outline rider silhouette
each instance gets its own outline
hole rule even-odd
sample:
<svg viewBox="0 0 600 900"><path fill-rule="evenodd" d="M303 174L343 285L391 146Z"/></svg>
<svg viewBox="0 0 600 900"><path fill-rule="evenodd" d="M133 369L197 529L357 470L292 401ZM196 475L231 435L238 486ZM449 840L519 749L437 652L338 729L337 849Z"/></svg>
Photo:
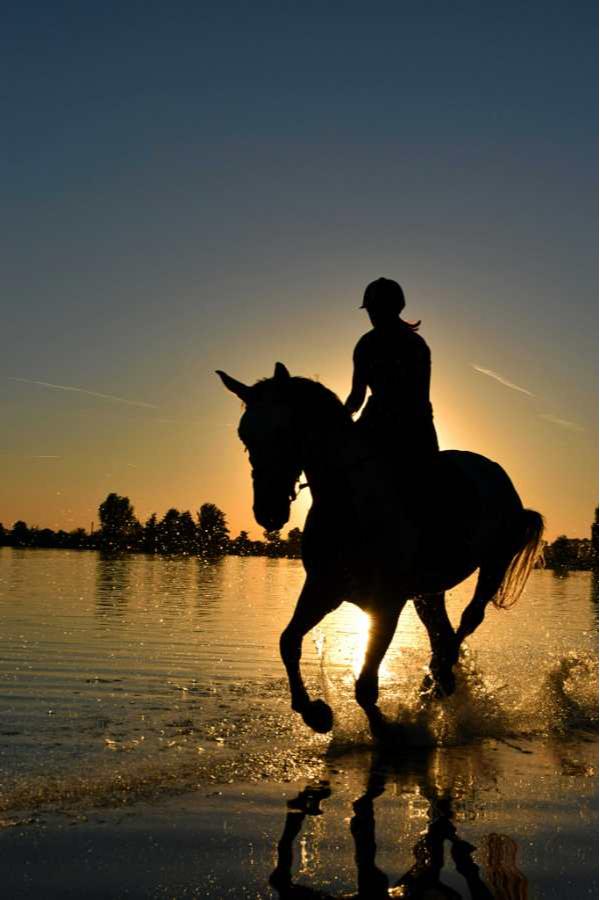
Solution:
<svg viewBox="0 0 600 900"><path fill-rule="evenodd" d="M431 368L430 350L423 338L417 332L420 322L410 324L399 317L405 306L404 294L398 282L384 278L380 278L367 285L362 306L368 314L374 328L360 338L354 351L354 370L351 391L345 404L351 414L357 412L363 405L368 387L372 393L357 423L369 441L375 443L377 450L385 453L389 451L402 466L403 474L411 476L422 472L439 450L429 395Z"/></svg>
<svg viewBox="0 0 600 900"><path fill-rule="evenodd" d="M402 536L401 542L394 541L393 557L396 573L408 574L413 565L422 529L426 522L431 491L429 469L439 450L429 395L431 370L430 348L417 332L420 322L412 324L399 318L405 304L404 292L396 281L380 278L367 285L362 306L368 313L373 329L361 337L355 348L352 389L344 405L352 415L362 407L368 388L371 394L356 425L364 437L364 445L375 450L376 458L390 471L398 472L401 505L387 505L389 521L381 523L378 510L387 506L377 493L389 494L387 479L376 478L366 481L362 491L355 489L355 499L362 528L362 544L368 555L371 549L371 542L381 540L382 529L391 536L398 531Z"/></svg>

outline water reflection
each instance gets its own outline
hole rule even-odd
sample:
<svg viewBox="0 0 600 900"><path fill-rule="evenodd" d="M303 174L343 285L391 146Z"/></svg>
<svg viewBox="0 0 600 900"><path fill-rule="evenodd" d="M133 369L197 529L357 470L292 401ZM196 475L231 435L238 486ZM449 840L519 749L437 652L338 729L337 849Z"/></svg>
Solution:
<svg viewBox="0 0 600 900"><path fill-rule="evenodd" d="M475 772L466 773L456 760L437 749L417 757L399 758L388 751L374 753L364 793L353 804L353 813L349 826L354 844L357 889L355 893L333 894L293 881L295 843L301 843L300 835L306 818L324 815L321 806L333 793L327 780L309 785L287 804L288 809L282 834L277 846L276 866L268 881L282 900L351 898L375 900L392 897L413 898L460 898L464 896L479 900L528 900L528 882L517 863L518 845L511 836L495 833L485 836L479 849L482 867L475 862L473 855L478 848L460 837L455 822L456 807L461 807L461 818L465 820L465 803L471 788L481 790L481 785L474 777ZM411 794L427 803L427 825L412 847L413 864L391 886L388 876L376 863L377 854L375 801L384 794L389 781L403 794ZM465 894L459 892L442 881L442 874L448 874L447 863L451 865ZM488 766L478 774L486 781L495 782L495 772Z"/></svg>
<svg viewBox="0 0 600 900"><path fill-rule="evenodd" d="M133 559L131 554L113 555L98 552L96 566L96 612L99 617L117 621L123 619L129 598L131 594L131 580Z"/></svg>
<svg viewBox="0 0 600 900"><path fill-rule="evenodd" d="M485 840L484 870L486 879L492 889L494 900L528 900L528 881L519 869L517 863L518 844L507 835L492 833Z"/></svg>
<svg viewBox="0 0 600 900"><path fill-rule="evenodd" d="M161 616L158 622L173 621L181 615L195 613L202 616L209 614L226 595L225 573L226 567L223 560L207 561L190 557L160 557L144 554L109 554L99 553L96 557L96 567L95 612L100 617L118 622L124 620L128 606L135 607L136 616L144 615L149 620Z"/></svg>
<svg viewBox="0 0 600 900"><path fill-rule="evenodd" d="M225 582L226 560L222 559L195 559L196 571L196 611L199 616L205 616L211 613L225 595L227 586Z"/></svg>

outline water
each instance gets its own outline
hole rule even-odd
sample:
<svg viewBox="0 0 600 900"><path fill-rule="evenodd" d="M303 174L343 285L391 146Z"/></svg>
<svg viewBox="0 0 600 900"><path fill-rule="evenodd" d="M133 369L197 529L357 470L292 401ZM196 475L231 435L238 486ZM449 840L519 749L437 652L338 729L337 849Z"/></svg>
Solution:
<svg viewBox="0 0 600 900"><path fill-rule="evenodd" d="M423 707L418 690L429 660L428 636L408 603L380 673L381 705L392 726L386 746L375 746L352 693L366 643L368 618L346 603L304 640L303 671L312 694L329 700L336 717L333 736L314 736L290 710L288 688L278 650L278 638L290 617L304 577L299 561L227 558L215 563L134 555L116 559L89 552L0 549L1 658L0 663L0 828L43 821L49 815L81 817L95 810L142 809L146 803L178 803L177 822L186 822L184 797L201 796L206 810L213 805L228 836L225 844L207 824L205 842L212 847L211 896L241 896L256 880L256 896L263 896L285 810L280 787L289 784L288 799L304 786L326 781L332 797L323 801L324 816L307 818L298 844L295 877L322 890L354 885L354 851L350 836L351 803L375 780L383 786L376 803L378 862L398 877L414 863L419 834L446 809L464 838L480 847L475 857L489 881L506 877L493 863L518 845L521 863L541 897L593 896L596 775L598 593L590 573L534 572L518 605L507 612L489 608L484 625L469 641L459 669L456 695ZM263 832L263 870L256 866L260 838L239 811L255 795L254 815L272 815ZM448 609L455 624L473 589L473 579L448 594ZM446 867L444 878L459 891L457 872ZM239 853L237 883L230 860Z"/></svg>
<svg viewBox="0 0 600 900"><path fill-rule="evenodd" d="M227 558L216 563L133 555L116 559L89 552L5 550L0 551L0 595L3 655L0 664L0 807L3 811L79 800L102 801L122 792L185 788L205 780L288 778L307 769L329 743L329 738L314 737L289 709L288 689L278 651L279 635L289 619L304 576L299 561ZM512 611L489 610L483 626L469 642L454 699L421 711L417 692L428 661L428 638L410 603L404 610L396 636L381 669L382 709L400 725L402 743L417 746L452 745L479 738L511 739L594 729L596 721L598 603L590 573L575 573L560 579L550 572L535 572L521 601ZM335 747L358 746L370 742L364 719L352 698L354 676L360 667L367 636L368 617L346 603L305 639L303 669L312 690L327 696L336 712ZM449 611L455 622L472 590L472 580L448 594ZM274 739L279 745L276 760L270 751Z"/></svg>

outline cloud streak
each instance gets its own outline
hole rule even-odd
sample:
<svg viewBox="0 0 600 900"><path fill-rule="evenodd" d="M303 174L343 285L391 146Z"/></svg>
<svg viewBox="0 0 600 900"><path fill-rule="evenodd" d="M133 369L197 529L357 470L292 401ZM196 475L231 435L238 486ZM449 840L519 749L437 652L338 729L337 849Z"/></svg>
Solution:
<svg viewBox="0 0 600 900"><path fill-rule="evenodd" d="M579 432L584 432L585 430L582 425L558 417L552 414L546 413L540 413L539 417L544 420L570 431Z"/></svg>
<svg viewBox="0 0 600 900"><path fill-rule="evenodd" d="M532 392L510 381L501 375L493 371L472 363L471 365L474 370L479 373L493 379L504 386L510 389L521 393L531 397L535 396Z"/></svg>
<svg viewBox="0 0 600 900"><path fill-rule="evenodd" d="M80 393L86 395L102 399L121 403L132 406L156 409L160 408L155 404L133 400L113 395L106 394L72 386L61 385L23 378L8 376L9 380L16 382L41 386L50 389L68 392Z"/></svg>

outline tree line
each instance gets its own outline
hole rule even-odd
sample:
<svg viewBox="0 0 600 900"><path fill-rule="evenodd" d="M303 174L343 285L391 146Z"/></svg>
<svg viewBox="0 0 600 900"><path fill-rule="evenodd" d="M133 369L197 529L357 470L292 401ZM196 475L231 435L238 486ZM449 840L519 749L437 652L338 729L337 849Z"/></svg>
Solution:
<svg viewBox="0 0 600 900"><path fill-rule="evenodd" d="M0 522L0 545L23 548L92 549L107 552L139 552L217 558L226 554L245 556L260 556L300 558L301 530L293 527L284 539L279 531L264 533L264 540L251 540L247 531L241 531L237 537L231 538L225 513L213 503L203 503L194 516L190 511L181 511L175 508L169 509L160 520L155 512L143 524L138 520L129 498L111 492L100 505L98 511L100 526L97 530L87 532L82 527L70 531L33 527L20 520L7 530Z"/></svg>
<svg viewBox="0 0 600 900"><path fill-rule="evenodd" d="M143 524L136 518L134 509L128 497L111 492L100 505L98 510L100 525L99 530L87 532L82 527L69 531L30 527L22 520L15 522L11 529L6 529L0 523L0 545L22 548L93 549L108 552L137 552L217 558L226 554L242 556L259 556L300 558L302 530L293 527L284 539L279 531L263 533L263 540L251 540L247 531L242 531L235 538L231 538L225 513L212 503L203 503L194 517L191 512L170 508L160 520L155 512ZM596 570L598 565L598 510L596 510L590 539L567 538L564 534L544 547L544 567L557 571L576 570L586 571Z"/></svg>
<svg viewBox="0 0 600 900"><path fill-rule="evenodd" d="M598 568L598 547L589 539L583 539L571 538L561 535L553 543L547 544L544 549L544 567L557 571L592 571Z"/></svg>

